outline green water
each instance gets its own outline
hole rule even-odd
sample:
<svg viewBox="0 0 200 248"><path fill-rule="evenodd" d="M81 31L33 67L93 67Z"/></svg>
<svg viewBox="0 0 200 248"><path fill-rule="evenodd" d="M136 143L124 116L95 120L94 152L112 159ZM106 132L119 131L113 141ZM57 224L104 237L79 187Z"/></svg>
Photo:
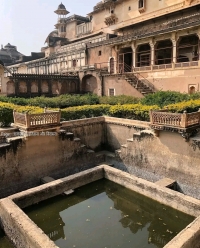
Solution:
<svg viewBox="0 0 200 248"><path fill-rule="evenodd" d="M103 179L75 190L75 193L69 197L61 195L25 209L24 210L33 221L55 242L58 247L63 248L117 248L161 248L166 244L183 229L194 220L194 217L187 215L158 203L152 200L105 179Z"/></svg>
<svg viewBox="0 0 200 248"><path fill-rule="evenodd" d="M0 248L14 248L14 246L13 246L5 235L3 231L0 229Z"/></svg>

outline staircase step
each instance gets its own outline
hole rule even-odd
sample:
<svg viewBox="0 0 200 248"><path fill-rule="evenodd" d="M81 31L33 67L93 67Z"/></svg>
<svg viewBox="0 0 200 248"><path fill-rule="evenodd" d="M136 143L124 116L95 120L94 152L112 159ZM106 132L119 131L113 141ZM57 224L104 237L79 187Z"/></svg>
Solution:
<svg viewBox="0 0 200 248"><path fill-rule="evenodd" d="M88 148L87 153L95 153L93 150L89 149Z"/></svg>
<svg viewBox="0 0 200 248"><path fill-rule="evenodd" d="M8 147L12 144L6 143L1 143L0 146L0 148L3 148Z"/></svg>
<svg viewBox="0 0 200 248"><path fill-rule="evenodd" d="M15 137L7 138L7 142L9 143L13 141L20 140L24 139L26 137L21 136L17 136Z"/></svg>

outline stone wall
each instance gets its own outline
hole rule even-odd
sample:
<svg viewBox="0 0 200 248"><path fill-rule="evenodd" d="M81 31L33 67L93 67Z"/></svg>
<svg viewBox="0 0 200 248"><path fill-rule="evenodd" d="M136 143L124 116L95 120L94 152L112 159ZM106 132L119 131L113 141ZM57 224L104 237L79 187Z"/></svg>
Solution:
<svg viewBox="0 0 200 248"><path fill-rule="evenodd" d="M154 131L150 130L149 123L145 122L107 117L100 117L96 118L86 119L65 122L62 123L61 131L60 135L52 136L31 136L24 139L11 139L10 146L0 147L0 198L35 186L40 185L40 179L45 176L51 176L57 179L95 166L100 163L105 161L120 169L152 182L168 177L174 180L178 183L178 190L186 194L200 199L200 195L199 190L200 184L199 180L200 174L199 166L200 162L200 152L198 148L192 147L192 140L186 143L180 134L168 131L161 131L159 137L154 136ZM113 153L102 152L106 150Z"/></svg>
<svg viewBox="0 0 200 248"><path fill-rule="evenodd" d="M69 132L74 132L74 136L68 133L62 133L59 135L56 133L51 131L52 134L56 134L56 136L43 135L37 136L32 136L22 139L15 140L15 136L10 142L10 147L0 147L0 197L4 197L11 194L30 188L34 187L40 184L40 179L45 176L51 176L55 178L59 178L65 176L90 168L104 161L103 155L100 156L92 150L102 150L101 146L104 144L103 129L102 119L97 118L90 123L88 122L80 121L63 124L63 129L65 129Z"/></svg>
<svg viewBox="0 0 200 248"><path fill-rule="evenodd" d="M111 163L116 167L130 173L153 182L166 177L173 179L178 183L180 191L186 194L200 199L200 193L199 191L200 183L199 179L200 175L200 152L198 148L194 151L191 141L187 142L182 138L180 134L167 131L161 131L159 137L156 137L152 131L145 127L146 131L142 131L142 125L144 126L145 122L138 123L130 120L128 124L126 120L119 119L114 123L110 117L106 122L106 144L111 151L115 151L118 150L114 159L110 157L107 161ZM147 127L148 123L146 123Z"/></svg>

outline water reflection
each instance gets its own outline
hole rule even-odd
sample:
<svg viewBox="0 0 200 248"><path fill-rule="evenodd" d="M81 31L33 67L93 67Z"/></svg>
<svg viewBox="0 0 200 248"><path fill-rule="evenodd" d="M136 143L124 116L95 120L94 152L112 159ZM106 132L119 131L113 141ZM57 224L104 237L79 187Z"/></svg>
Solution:
<svg viewBox="0 0 200 248"><path fill-rule="evenodd" d="M126 248L134 247L141 248L148 248L155 247L160 248L170 241L173 237L190 223L194 218L167 207L145 197L124 188L107 180L104 179L88 185L76 190L74 195L69 197L63 196L59 196L28 208L24 210L36 224L61 248L71 247L100 248L104 247L111 248L121 247Z"/></svg>

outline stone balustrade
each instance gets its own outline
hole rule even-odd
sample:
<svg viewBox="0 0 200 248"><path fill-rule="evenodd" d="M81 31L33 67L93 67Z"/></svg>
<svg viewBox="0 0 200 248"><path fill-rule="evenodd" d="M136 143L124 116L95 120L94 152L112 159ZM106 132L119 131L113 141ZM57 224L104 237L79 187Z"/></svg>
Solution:
<svg viewBox="0 0 200 248"><path fill-rule="evenodd" d="M45 108L44 111L44 113L36 114L23 113L19 113L15 111L13 113L14 121L14 125L17 127L27 131L32 130L36 130L46 128L56 127L60 126L61 111L50 111Z"/></svg>
<svg viewBox="0 0 200 248"><path fill-rule="evenodd" d="M158 111L150 111L150 119L151 125L156 126L165 126L181 128L187 128L196 126L200 126L200 111L191 113L187 113L186 111L183 113L171 113L166 110L160 110Z"/></svg>

